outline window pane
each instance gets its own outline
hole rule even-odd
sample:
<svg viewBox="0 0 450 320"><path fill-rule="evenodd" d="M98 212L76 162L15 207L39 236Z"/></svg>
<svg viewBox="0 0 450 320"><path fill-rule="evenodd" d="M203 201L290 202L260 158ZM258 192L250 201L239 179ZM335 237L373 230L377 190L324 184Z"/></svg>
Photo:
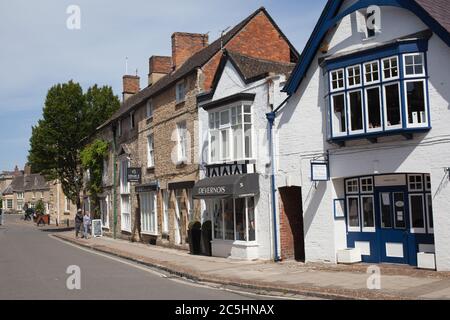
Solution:
<svg viewBox="0 0 450 320"><path fill-rule="evenodd" d="M225 235L225 240L234 240L234 220L233 203L234 199L227 199L225 200L224 201L224 219L225 227L224 225Z"/></svg>
<svg viewBox="0 0 450 320"><path fill-rule="evenodd" d="M379 87L375 87L377 88L372 88L367 90L366 99L367 97L368 119L369 129L381 128L381 114L380 95L380 91Z"/></svg>
<svg viewBox="0 0 450 320"><path fill-rule="evenodd" d="M242 125L238 125L233 127L233 156L234 160L238 160L243 158L243 132Z"/></svg>
<svg viewBox="0 0 450 320"><path fill-rule="evenodd" d="M223 219L222 204L222 200L218 200L213 202L213 211L214 231L214 238L217 239L223 239Z"/></svg>
<svg viewBox="0 0 450 320"><path fill-rule="evenodd" d="M344 74L343 70L338 70L340 71L335 71L331 72L332 84L331 82L332 88L333 90L340 89L344 88Z"/></svg>
<svg viewBox="0 0 450 320"><path fill-rule="evenodd" d="M356 67L352 67L348 68L348 82L349 86L356 86L361 84L361 77L360 66L354 66Z"/></svg>
<svg viewBox="0 0 450 320"><path fill-rule="evenodd" d="M417 81L413 82L406 82L407 95L408 117L408 123L415 124L426 123L427 121L425 113L425 106L424 85L424 81Z"/></svg>
<svg viewBox="0 0 450 320"><path fill-rule="evenodd" d="M411 195L410 198L410 208L412 221L411 222L412 228L424 228L425 224L424 224L423 203L423 196L421 195Z"/></svg>
<svg viewBox="0 0 450 320"><path fill-rule="evenodd" d="M385 97L386 101L385 107L386 105L387 120L386 127L399 125L401 120L400 102L399 91L399 84L394 84L385 86Z"/></svg>
<svg viewBox="0 0 450 320"><path fill-rule="evenodd" d="M256 231L255 216L254 203L254 199L252 196L251 198L247 198L248 214L248 233L249 241L255 241L256 237Z"/></svg>
<svg viewBox="0 0 450 320"><path fill-rule="evenodd" d="M213 131L211 132L210 133L211 137L210 146L210 151L211 161L213 162L217 162L219 159L219 132L217 131Z"/></svg>
<svg viewBox="0 0 450 320"><path fill-rule="evenodd" d="M358 198L348 198L348 225L351 227L359 227L359 203Z"/></svg>
<svg viewBox="0 0 450 320"><path fill-rule="evenodd" d="M381 227L384 228L392 228L392 222L391 218L392 210L391 202L390 193L380 193L380 197L381 217Z"/></svg>
<svg viewBox="0 0 450 320"><path fill-rule="evenodd" d="M403 229L406 228L405 210L404 197L404 193L400 193L398 192L393 194L394 200L394 205L395 211L394 218L395 228L399 229Z"/></svg>
<svg viewBox="0 0 450 320"><path fill-rule="evenodd" d="M226 111L222 111L220 114L220 124L221 126L225 126L230 124L230 119L229 112L227 109Z"/></svg>
<svg viewBox="0 0 450 320"><path fill-rule="evenodd" d="M396 78L398 75L398 61L397 57L393 57L395 58L390 58L383 60L383 68L384 78L387 79L392 78Z"/></svg>
<svg viewBox="0 0 450 320"><path fill-rule="evenodd" d="M251 125L246 125L244 126L245 134L245 154L246 158L251 158L252 156L252 148L251 129Z"/></svg>
<svg viewBox="0 0 450 320"><path fill-rule="evenodd" d="M350 130L353 131L362 130L363 128L363 119L362 102L361 91L355 91L357 92L353 92L349 93L350 113Z"/></svg>
<svg viewBox="0 0 450 320"><path fill-rule="evenodd" d="M244 198L239 198L235 200L235 205L236 227L236 236L235 240L244 241L246 241L246 220L245 205L246 199Z"/></svg>
<svg viewBox="0 0 450 320"><path fill-rule="evenodd" d="M221 137L222 155L222 160L227 160L229 157L229 143L228 134L228 130L222 130L221 133Z"/></svg>
<svg viewBox="0 0 450 320"><path fill-rule="evenodd" d="M428 217L429 226L428 227L432 229L434 228L433 215L432 201L432 197L431 194L427 194L426 197L427 197L427 201Z"/></svg>
<svg viewBox="0 0 450 320"><path fill-rule="evenodd" d="M362 203L363 223L363 227L368 228L375 227L374 212L373 197L362 197Z"/></svg>
<svg viewBox="0 0 450 320"><path fill-rule="evenodd" d="M379 80L379 73L378 62L371 62L373 63L369 63L365 64L365 80L367 83L376 82Z"/></svg>
<svg viewBox="0 0 450 320"><path fill-rule="evenodd" d="M333 131L336 133L345 133L346 131L346 122L345 103L345 99L343 94L339 95L336 95L332 97L333 110Z"/></svg>

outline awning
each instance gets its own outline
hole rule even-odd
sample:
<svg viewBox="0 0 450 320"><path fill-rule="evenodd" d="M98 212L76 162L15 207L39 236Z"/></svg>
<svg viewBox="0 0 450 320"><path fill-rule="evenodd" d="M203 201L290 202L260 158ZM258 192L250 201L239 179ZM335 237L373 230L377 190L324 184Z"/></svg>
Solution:
<svg viewBox="0 0 450 320"><path fill-rule="evenodd" d="M206 178L201 180L196 183L193 189L193 197L197 199L218 198L225 198L232 197L236 198L250 196L256 196L259 192L259 175L254 173L252 174L234 175Z"/></svg>

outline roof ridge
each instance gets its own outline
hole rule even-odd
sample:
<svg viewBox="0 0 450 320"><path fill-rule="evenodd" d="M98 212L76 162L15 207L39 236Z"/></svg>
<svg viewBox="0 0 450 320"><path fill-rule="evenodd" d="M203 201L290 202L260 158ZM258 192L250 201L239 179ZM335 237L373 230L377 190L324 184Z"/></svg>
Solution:
<svg viewBox="0 0 450 320"><path fill-rule="evenodd" d="M261 62L273 63L288 66L294 66L297 64L290 62L285 62L274 60L273 60L258 58L248 55L243 54L236 51L225 49L225 51L232 55L237 55L246 58Z"/></svg>

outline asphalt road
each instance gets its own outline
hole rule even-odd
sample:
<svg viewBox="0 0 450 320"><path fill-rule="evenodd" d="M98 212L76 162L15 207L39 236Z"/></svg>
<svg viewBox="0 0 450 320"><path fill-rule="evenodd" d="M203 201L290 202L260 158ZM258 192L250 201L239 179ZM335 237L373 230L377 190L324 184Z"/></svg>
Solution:
<svg viewBox="0 0 450 320"><path fill-rule="evenodd" d="M161 299L174 300L212 300L221 299L225 300L258 299L268 298L244 293L234 292L197 285L176 279L168 278L148 268L96 253L59 241L30 223L21 221L18 216L5 216L4 226L0 226L0 299L29 299L33 300L48 299L89 299L103 300L116 299L124 300L133 299L157 300ZM65 273L70 265L80 266L81 290L68 290L66 283L70 274Z"/></svg>

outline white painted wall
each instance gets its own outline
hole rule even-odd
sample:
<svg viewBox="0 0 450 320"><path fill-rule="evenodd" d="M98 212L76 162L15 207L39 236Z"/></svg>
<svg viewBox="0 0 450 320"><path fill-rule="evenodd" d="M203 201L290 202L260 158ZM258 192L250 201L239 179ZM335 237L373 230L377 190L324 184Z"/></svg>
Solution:
<svg viewBox="0 0 450 320"><path fill-rule="evenodd" d="M269 85L267 79L260 80L249 84L245 84L232 64L228 62L225 67L221 77L219 81L212 101L217 100L238 93L254 93L256 96L252 107L253 125L253 149L256 156L256 172L260 174L260 193L256 199L256 222L257 228L256 236L258 247L251 246L247 247L243 246L235 245L229 242L216 242L216 255L227 256L231 253L233 257L249 259L254 259L255 255L260 259L273 259L273 223L271 205L270 178L270 164L266 113L271 111L268 98L269 90ZM208 113L199 106L200 136L201 145L200 152L200 164L206 164L208 160ZM287 96L281 92L282 85L279 84L286 80L284 76L278 76L273 78L273 104L276 108ZM211 219L204 203L203 205L203 220ZM202 171L202 179L206 171Z"/></svg>
<svg viewBox="0 0 450 320"><path fill-rule="evenodd" d="M336 261L336 250L346 246L344 221L333 220L333 199L343 195L342 177L347 177L374 173L415 172L431 174L435 225L435 239L438 270L450 270L450 215L448 211L450 207L450 189L448 177L444 173L444 167L450 167L450 97L449 66L450 49L436 34L429 41L428 57L430 110L432 130L425 134L414 135L414 139L409 141L397 136L380 139L376 145L364 140L352 142L341 148L327 143L327 125L326 82L317 61L321 54L317 54L300 87L290 100L277 120L279 139L279 158L278 187L290 184L302 186L302 192L304 213L306 261ZM370 46L427 29L420 19L407 10L391 7L382 7L382 32L374 40L362 41L363 35L359 31L357 14L345 17L328 36L327 40L330 44L330 49L327 55ZM310 160L316 157L325 155L326 150L330 150L330 169L332 181L319 183L316 188L310 181Z"/></svg>

